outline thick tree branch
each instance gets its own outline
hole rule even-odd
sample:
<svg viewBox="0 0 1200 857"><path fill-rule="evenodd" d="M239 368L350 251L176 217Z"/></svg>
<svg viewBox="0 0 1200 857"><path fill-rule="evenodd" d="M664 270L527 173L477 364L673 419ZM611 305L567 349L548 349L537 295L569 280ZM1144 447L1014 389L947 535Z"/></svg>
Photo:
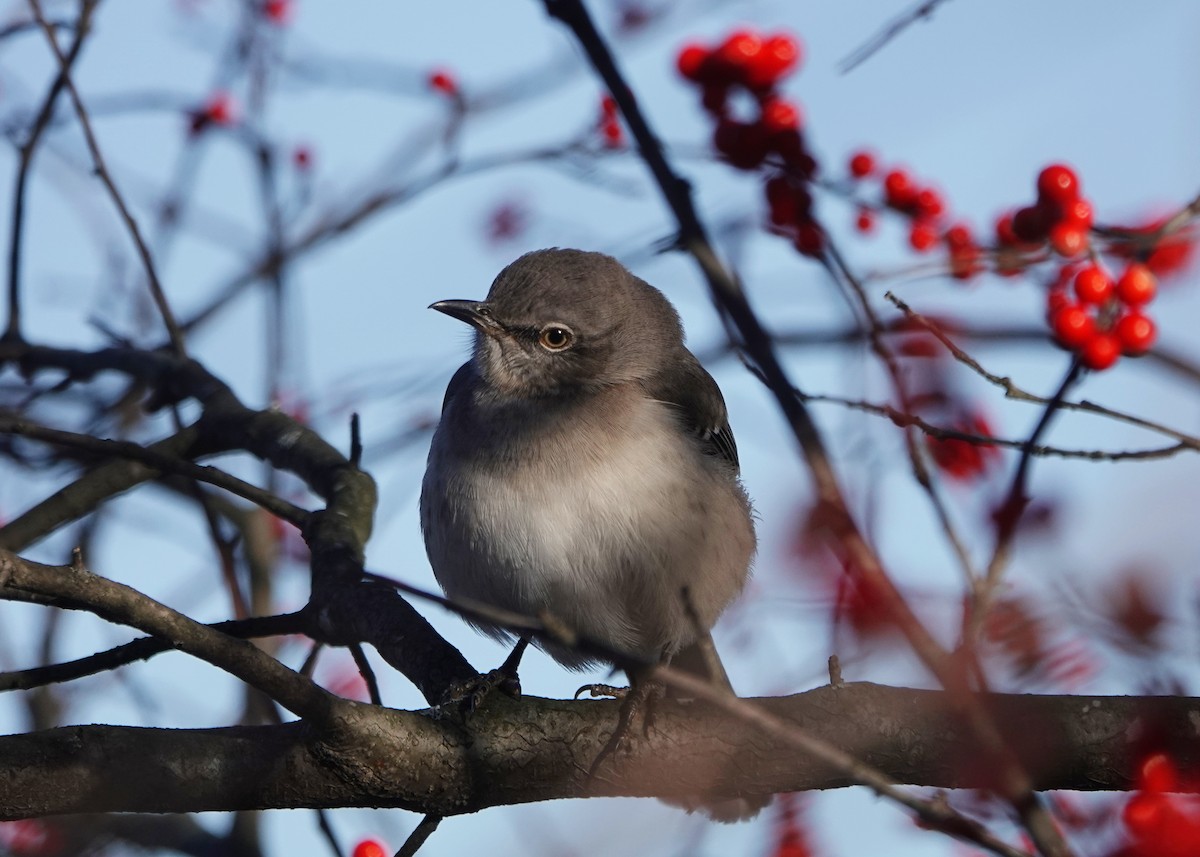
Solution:
<svg viewBox="0 0 1200 857"><path fill-rule="evenodd" d="M756 794L850 786L847 776L711 707L664 701L655 728L589 783L586 772L617 720L617 703L527 698L519 703L496 694L466 728L428 715L347 703L335 739L306 723L190 731L84 725L0 738L0 820L78 812L170 812L309 807L399 807L428 814L455 815L494 806L562 798L607 795L659 796ZM1183 769L1200 763L1192 722L1200 713L1200 699L1173 697L1101 697L990 695L983 698L1037 789L1116 790L1132 788L1144 745L1138 739L1150 730ZM857 683L785 697L752 700L765 712L814 734L900 782L945 788L991 788L996 776L946 693Z"/></svg>

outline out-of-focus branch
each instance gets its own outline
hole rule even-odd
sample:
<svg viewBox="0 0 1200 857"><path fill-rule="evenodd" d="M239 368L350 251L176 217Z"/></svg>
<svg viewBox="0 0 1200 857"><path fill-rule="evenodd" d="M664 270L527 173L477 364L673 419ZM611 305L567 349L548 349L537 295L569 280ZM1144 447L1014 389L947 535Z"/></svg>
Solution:
<svg viewBox="0 0 1200 857"><path fill-rule="evenodd" d="M153 297L163 321L173 348L182 357L186 352L183 336L167 300L149 249L142 236L136 220L131 213L106 166L105 161L92 129L86 109L70 75L70 65L58 42L54 29L43 13L39 0L28 0L32 12L45 34L48 42L59 63L61 77L74 106L94 167L96 175L104 185L128 230L140 256ZM84 0L85 5L93 5L96 0Z"/></svg>
<svg viewBox="0 0 1200 857"><path fill-rule="evenodd" d="M692 203L690 185L673 171L657 138L581 0L543 0L549 14L569 26L620 109L644 159L679 225L679 244L695 258L723 315L741 335L743 349L757 366L798 441L827 514L829 536L879 598L882 607L905 636L915 653L952 695L960 700L963 712L986 750L989 764L998 770L997 790L1022 813L1022 821L1038 846L1051 857L1065 857L1072 852L1039 804L1028 777L1005 744L996 724L974 697L962 665L938 644L904 599L852 517L820 433L778 359L773 344L734 277L721 264Z"/></svg>
<svg viewBox="0 0 1200 857"><path fill-rule="evenodd" d="M79 17L74 30L74 38L65 55L60 55L60 69L43 102L25 140L19 147L19 160L14 190L10 239L8 282L8 317L5 330L0 340L19 340L21 336L20 288L25 201L30 169L39 143L53 115L56 102L80 53L85 40L90 31L90 23L95 4L94 0L86 0L81 3ZM41 26L50 30L52 39L54 25L43 22ZM10 27L5 34L14 30Z"/></svg>
<svg viewBox="0 0 1200 857"><path fill-rule="evenodd" d="M206 661L257 688L297 715L321 721L330 715L330 695L306 678L298 675L248 642L231 637L187 617L129 587L95 575L79 565L55 567L29 561L7 551L0 551L0 598L9 590L52 599L60 606L86 611L112 622L129 626L170 641L173 647Z"/></svg>

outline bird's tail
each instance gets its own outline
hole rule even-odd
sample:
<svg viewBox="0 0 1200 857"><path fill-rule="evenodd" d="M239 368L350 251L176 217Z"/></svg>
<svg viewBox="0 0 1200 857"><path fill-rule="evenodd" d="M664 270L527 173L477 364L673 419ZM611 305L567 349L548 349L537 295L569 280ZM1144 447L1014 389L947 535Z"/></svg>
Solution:
<svg viewBox="0 0 1200 857"><path fill-rule="evenodd" d="M697 797L689 797L664 800L669 804L683 808L689 812L699 811L712 820L724 823L732 823L751 819L770 803L773 796L768 794L743 796L735 798L716 800ZM669 665L694 675L732 692L733 688L726 671L712 643L711 635L706 635L682 650L671 659ZM682 694L674 693L677 698Z"/></svg>

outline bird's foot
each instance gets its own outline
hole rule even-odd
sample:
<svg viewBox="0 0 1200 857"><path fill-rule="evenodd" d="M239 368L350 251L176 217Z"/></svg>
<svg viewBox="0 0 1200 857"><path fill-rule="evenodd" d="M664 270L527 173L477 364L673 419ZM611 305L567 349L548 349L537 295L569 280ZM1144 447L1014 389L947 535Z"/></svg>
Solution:
<svg viewBox="0 0 1200 857"><path fill-rule="evenodd" d="M578 700L581 695L587 694L593 698L597 698L626 699L632 688L622 687L618 687L606 684L588 684L580 687L574 694L574 699Z"/></svg>
<svg viewBox="0 0 1200 857"><path fill-rule="evenodd" d="M499 668L473 678L454 683L447 690L437 708L438 716L444 716L449 713L454 713L463 718L471 716L482 704L489 694L497 690L513 699L521 699L521 687L519 679L516 675Z"/></svg>
<svg viewBox="0 0 1200 857"><path fill-rule="evenodd" d="M593 696L608 696L621 700L616 728L589 768L588 775L589 781L595 776L601 765L623 745L631 742L632 726L640 712L642 720L642 738L648 737L655 719L655 704L664 694L665 687L658 682L644 681L627 688L617 688L606 685L589 685L582 688L576 693L576 698L585 690Z"/></svg>

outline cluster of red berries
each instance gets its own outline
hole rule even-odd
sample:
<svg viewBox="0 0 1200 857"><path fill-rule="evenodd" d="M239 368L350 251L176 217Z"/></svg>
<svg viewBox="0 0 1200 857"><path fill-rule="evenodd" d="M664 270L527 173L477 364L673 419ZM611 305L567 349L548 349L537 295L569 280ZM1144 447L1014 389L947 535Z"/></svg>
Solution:
<svg viewBox="0 0 1200 857"><path fill-rule="evenodd" d="M771 160L772 174L764 186L772 225L777 232L791 237L800 253L819 256L824 246L824 233L812 214L812 198L807 185L817 171L817 162L807 148L802 131L803 121L799 106L779 93L777 86L799 64L801 51L797 40L786 33L763 36L748 30L736 30L715 48L689 43L678 54L677 67L683 77L701 87L703 105L716 122L712 145L728 163L742 170L756 170ZM735 117L731 98L738 90L749 94L757 114L747 122Z"/></svg>
<svg viewBox="0 0 1200 857"><path fill-rule="evenodd" d="M1037 179L1037 203L1001 217L996 226L997 239L1000 247L1021 250L1035 250L1047 243L1057 253L1066 258L1075 258L1088 249L1090 242L1089 235L1093 220L1092 204L1082 196L1079 179L1069 166L1054 163L1042 170Z"/></svg>
<svg viewBox="0 0 1200 857"><path fill-rule="evenodd" d="M940 242L947 247L952 275L959 279L968 279L981 271L981 250L968 226L962 223L946 226L946 204L940 192L930 185L921 185L906 169L896 168L884 172L871 152L860 150L851 155L848 164L849 177L856 182L871 178L880 178L882 193L882 205L910 219L909 242L913 249L921 253L931 252ZM863 233L870 233L875 227L875 212L868 205L860 205L856 219L856 228Z"/></svg>
<svg viewBox="0 0 1200 857"><path fill-rule="evenodd" d="M1058 344L1077 353L1082 364L1093 370L1104 370L1115 364L1121 355L1138 356L1147 352L1155 342L1157 335L1156 325L1143 309L1157 294L1157 278L1147 266L1139 262L1129 262L1115 281L1099 263L1088 262L1082 266L1065 265L1048 295L1047 320Z"/></svg>
<svg viewBox="0 0 1200 857"><path fill-rule="evenodd" d="M620 122L618 107L614 98L606 93L601 100L599 118L597 124L597 129L600 135L603 146L609 149L620 149L624 144L624 132Z"/></svg>
<svg viewBox="0 0 1200 857"><path fill-rule="evenodd" d="M1196 790L1196 782L1184 783L1176 764L1165 754L1157 753L1150 756L1143 762L1139 774L1139 790L1124 807L1123 818L1132 840L1126 853L1134 857L1190 857L1200 851L1200 809L1194 796L1185 796L1173 793Z"/></svg>

